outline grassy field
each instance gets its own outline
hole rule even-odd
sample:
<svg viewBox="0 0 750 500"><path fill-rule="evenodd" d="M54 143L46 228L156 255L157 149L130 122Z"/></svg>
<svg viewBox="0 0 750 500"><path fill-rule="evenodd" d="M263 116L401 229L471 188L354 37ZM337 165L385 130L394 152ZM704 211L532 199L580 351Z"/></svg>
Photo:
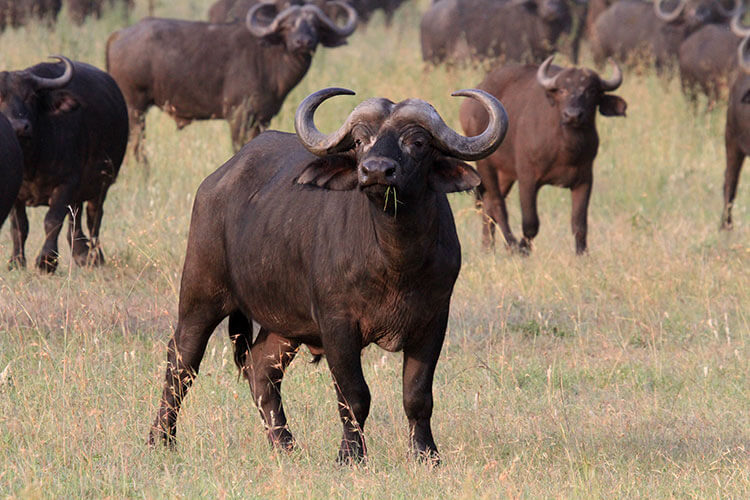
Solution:
<svg viewBox="0 0 750 500"><path fill-rule="evenodd" d="M371 460L366 467L338 467L334 460L341 433L327 364L311 365L307 354L291 366L283 386L287 413L301 448L287 456L270 451L247 385L237 379L225 326L219 326L180 416L177 451L149 450L144 442L160 396L168 340L176 322L177 296L193 194L202 179L231 156L228 127L221 121L196 123L181 131L159 110L149 113L147 128L151 172L126 162L108 198L101 235L108 264L97 270L73 268L63 237L61 265L54 277L32 271L0 271L0 497L17 498L519 498L750 498L750 182L740 182L733 232L718 232L724 165L723 138L724 106L707 113L692 109L680 94L678 82L627 74L619 94L629 102L627 119L599 118L601 143L590 215L589 255L576 258L569 228L569 192L547 186L540 196L541 230L530 258L481 251L479 217L468 194L452 197L465 260L454 294L448 334L436 375L433 429L445 463L435 470L407 460L406 422L401 403L401 357L372 347L364 351L364 370L374 398L366 430ZM379 16L346 47L318 51L309 74L292 93L271 127L291 131L295 106L309 92L336 84L358 90L357 98L339 98L319 111L321 129L333 131L359 100L372 96L423 98L433 103L449 123L456 127L459 102L449 92L478 83L480 70L425 70L418 51L419 6L406 5L398 23L387 33ZM114 13L76 29L64 17L52 33L37 25L0 35L0 69L21 69L58 52L102 66L107 35L128 22ZM201 19L210 0L161 2L158 15ZM43 208L30 210L29 256L34 258L41 247ZM512 227L521 232L516 190L508 197ZM7 223L0 239L0 256L11 255ZM133 19L146 13L142 1Z"/></svg>

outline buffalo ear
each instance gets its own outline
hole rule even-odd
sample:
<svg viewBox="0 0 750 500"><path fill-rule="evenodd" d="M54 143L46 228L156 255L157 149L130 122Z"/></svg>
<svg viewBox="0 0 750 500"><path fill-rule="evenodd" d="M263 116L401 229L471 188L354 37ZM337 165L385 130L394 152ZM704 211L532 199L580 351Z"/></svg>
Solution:
<svg viewBox="0 0 750 500"><path fill-rule="evenodd" d="M351 190L357 187L358 183L358 176L356 166L356 162L352 155L348 154L338 154L334 155L328 155L317 159L308 164L297 179L298 184L310 185L331 190Z"/></svg>
<svg viewBox="0 0 750 500"><path fill-rule="evenodd" d="M325 29L321 29L319 37L321 44L325 47L331 48L336 47L342 46L347 44L347 39L330 31Z"/></svg>
<svg viewBox="0 0 750 500"><path fill-rule="evenodd" d="M741 101L744 104L750 103L750 90L749 90L742 96Z"/></svg>
<svg viewBox="0 0 750 500"><path fill-rule="evenodd" d="M615 95L605 94L601 96L599 103L599 112L604 116L626 116L627 104L625 100Z"/></svg>
<svg viewBox="0 0 750 500"><path fill-rule="evenodd" d="M431 169L428 175L428 184L433 191L446 193L455 192L466 191L476 187L481 183L481 179L477 171L468 164L456 159L444 157L436 160Z"/></svg>
<svg viewBox="0 0 750 500"><path fill-rule="evenodd" d="M68 113L77 109L80 105L78 98L69 92L62 90L58 90L48 94L48 107L52 114L56 115L59 114Z"/></svg>

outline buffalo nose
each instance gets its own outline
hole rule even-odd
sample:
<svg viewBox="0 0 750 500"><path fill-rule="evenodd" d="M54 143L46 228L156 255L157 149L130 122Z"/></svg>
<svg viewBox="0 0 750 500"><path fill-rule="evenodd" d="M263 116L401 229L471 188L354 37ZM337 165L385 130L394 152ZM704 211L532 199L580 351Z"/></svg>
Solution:
<svg viewBox="0 0 750 500"><path fill-rule="evenodd" d="M22 119L12 120L13 129L17 136L22 137L28 137L31 132L31 124L28 120Z"/></svg>
<svg viewBox="0 0 750 500"><path fill-rule="evenodd" d="M292 49L295 51L308 51L312 50L313 46L313 41L309 39L305 38L298 38L292 41Z"/></svg>
<svg viewBox="0 0 750 500"><path fill-rule="evenodd" d="M579 109L564 109L562 115L563 113L563 118L566 123L575 123L581 120L582 115L582 111Z"/></svg>
<svg viewBox="0 0 750 500"><path fill-rule="evenodd" d="M397 167L397 163L390 159L386 158L371 158L362 163L359 170L359 179L360 185L364 187L376 184L387 185L392 185L396 179Z"/></svg>

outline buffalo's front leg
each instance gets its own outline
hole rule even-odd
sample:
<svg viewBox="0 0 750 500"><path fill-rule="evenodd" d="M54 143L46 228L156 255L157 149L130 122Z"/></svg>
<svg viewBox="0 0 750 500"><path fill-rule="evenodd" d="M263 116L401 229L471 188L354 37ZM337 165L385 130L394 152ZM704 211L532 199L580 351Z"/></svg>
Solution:
<svg viewBox="0 0 750 500"><path fill-rule="evenodd" d="M339 405L339 412L343 427L343 436L338 455L338 462L344 464L350 464L362 461L366 458L366 446L363 432L366 419L369 413L371 397L370 392L363 375L361 363L361 334L356 327L350 326L345 328L339 328L323 338L323 345L333 378Z"/></svg>
<svg viewBox="0 0 750 500"><path fill-rule="evenodd" d="M49 209L44 219L45 235L45 241L36 262L37 267L44 272L52 273L57 269L59 255L58 250L58 238L64 222L65 217L68 215L72 201L73 186L76 184L77 180L76 181L61 185L54 189L50 198Z"/></svg>
<svg viewBox="0 0 750 500"><path fill-rule="evenodd" d="M228 119L231 133L233 149L236 154L245 144L257 136L268 124L262 124L251 108L249 102L245 101L242 105L233 110Z"/></svg>
<svg viewBox="0 0 750 500"><path fill-rule="evenodd" d="M519 183L519 191L522 216L522 220L523 238L520 244L521 253L528 254L531 250L533 238L538 234L539 226L539 220L537 210L537 198L538 188L534 182L527 182L525 183Z"/></svg>
<svg viewBox="0 0 750 500"><path fill-rule="evenodd" d="M71 249L72 256L77 265L86 267L89 245L89 241L83 232L82 227L82 203L77 203L70 207L69 221L68 222L69 228L66 236Z"/></svg>
<svg viewBox="0 0 750 500"><path fill-rule="evenodd" d="M725 177L723 189L724 199L724 207L723 209L720 228L724 230L732 229L733 225L731 212L736 193L741 170L745 156L740 148L737 140L733 134L727 133L726 142L726 164Z"/></svg>
<svg viewBox="0 0 750 500"><path fill-rule="evenodd" d="M430 422L433 408L433 401L432 388L434 373L444 339L448 316L447 307L423 333L420 337L409 343L404 350L403 381L403 403L409 426L409 436L410 450L418 459L427 461L435 464L439 463L439 454L432 434Z"/></svg>
<svg viewBox="0 0 750 500"><path fill-rule="evenodd" d="M24 203L17 200L14 204L11 213L11 234L13 246L12 256L9 262L9 269L21 268L26 266L25 247L25 243L28 236L29 224Z"/></svg>
<svg viewBox="0 0 750 500"><path fill-rule="evenodd" d="M297 353L299 345L261 327L258 337L253 343L250 353L251 357L250 366L246 365L245 374L250 384L254 399L265 425L270 443L274 447L279 449L290 450L294 449L294 439L287 426L287 422L281 398L281 383L286 369Z"/></svg>
<svg viewBox="0 0 750 500"><path fill-rule="evenodd" d="M588 181L577 185L571 190L572 202L571 228L575 239L576 249L576 254L581 255L587 251L587 214L592 186L591 178Z"/></svg>
<svg viewBox="0 0 750 500"><path fill-rule="evenodd" d="M104 194L98 199L87 201L86 207L87 225L90 238L87 260L88 265L97 266L104 264L104 258L99 237L100 228L103 215L103 208Z"/></svg>

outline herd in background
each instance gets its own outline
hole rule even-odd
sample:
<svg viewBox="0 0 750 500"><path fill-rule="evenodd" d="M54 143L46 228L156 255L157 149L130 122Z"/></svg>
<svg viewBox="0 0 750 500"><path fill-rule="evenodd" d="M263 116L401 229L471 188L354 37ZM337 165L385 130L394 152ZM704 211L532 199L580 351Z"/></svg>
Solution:
<svg viewBox="0 0 750 500"><path fill-rule="evenodd" d="M106 72L63 56L20 71L0 71L0 225L10 212L13 247L11 267L26 266L24 244L29 230L25 206L49 205L44 221L46 239L35 266L50 273L58 266L57 239L67 217L72 257L78 265L100 265L104 258L99 241L104 199L120 168L130 137L131 155L143 163L144 114L153 105L172 116L180 129L194 120L223 118L229 122L235 155L201 183L195 198L180 291L178 323L168 347L164 390L148 442L173 444L180 405L198 371L209 337L226 317L238 368L249 384L272 446L288 451L296 445L283 409L280 388L285 369L303 344L317 359L324 354L333 375L343 430L338 460L347 464L367 457L363 431L371 396L362 372L360 350L373 343L388 351L404 351L403 398L413 456L435 463L440 460L431 429L433 376L445 335L452 290L461 265L460 245L446 193L475 189L483 214L483 244L492 247L498 225L508 246L527 254L539 230L536 195L543 184L570 188L572 199L571 227L578 255L587 250L587 214L599 141L595 116L626 116L626 101L612 93L624 82L621 64L629 66L645 53L661 74L679 64L685 90L697 89L718 100L722 83L731 80L726 131L727 163L722 228L732 227L731 210L743 157L750 152L750 63L746 55L750 29L742 26L743 5L726 6L719 0L640 1L569 3L563 0L436 0L421 22L423 58L430 64L492 58L496 66L477 87L452 94L470 98L461 105L460 120L465 136L451 129L429 103L413 98L398 103L375 97L358 104L337 131L323 135L314 124L314 112L325 100L354 92L332 87L310 94L296 110L295 135L265 130L288 94L306 74L317 46L340 47L375 7L391 18L400 0L220 1L211 8L212 23L149 18L111 34L106 46ZM551 65L558 49L576 61L580 39L588 38L596 63L613 62L609 79L590 69ZM519 242L510 228L505 200L515 182L519 185L523 235ZM11 26L30 15L41 16L48 5L57 16L60 0L24 12L4 11ZM85 207L88 236L82 231ZM692 42L699 35L710 42Z"/></svg>

